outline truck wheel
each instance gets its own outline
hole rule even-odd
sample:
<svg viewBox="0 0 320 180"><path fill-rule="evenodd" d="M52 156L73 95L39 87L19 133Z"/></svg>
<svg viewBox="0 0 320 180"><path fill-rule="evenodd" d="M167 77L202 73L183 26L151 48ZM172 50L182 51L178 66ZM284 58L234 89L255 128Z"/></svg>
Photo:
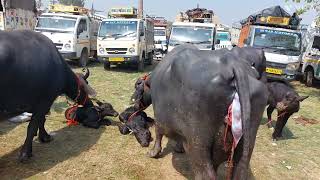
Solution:
<svg viewBox="0 0 320 180"><path fill-rule="evenodd" d="M137 65L137 69L139 72L143 72L144 70L145 56L145 55L143 52L142 59L140 59Z"/></svg>
<svg viewBox="0 0 320 180"><path fill-rule="evenodd" d="M310 68L304 73L304 77L306 86L310 87L313 86L314 82L314 74L312 69Z"/></svg>
<svg viewBox="0 0 320 180"><path fill-rule="evenodd" d="M82 67L86 67L86 66L88 62L89 57L88 52L88 51L86 48L82 50L81 55L79 61L79 66Z"/></svg>
<svg viewBox="0 0 320 180"><path fill-rule="evenodd" d="M110 62L109 61L105 61L104 64L104 69L106 70L110 70Z"/></svg>
<svg viewBox="0 0 320 180"><path fill-rule="evenodd" d="M153 58L153 54L151 51L148 55L148 58L147 65L152 65Z"/></svg>

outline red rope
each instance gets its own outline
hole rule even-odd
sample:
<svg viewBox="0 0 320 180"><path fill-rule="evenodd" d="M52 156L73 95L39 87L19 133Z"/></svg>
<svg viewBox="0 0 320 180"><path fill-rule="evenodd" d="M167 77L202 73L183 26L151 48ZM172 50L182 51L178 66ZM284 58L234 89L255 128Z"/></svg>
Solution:
<svg viewBox="0 0 320 180"><path fill-rule="evenodd" d="M80 124L76 121L76 113L78 106L74 106L72 107L67 109L65 115L65 116L67 120L67 125L69 126L76 125Z"/></svg>
<svg viewBox="0 0 320 180"><path fill-rule="evenodd" d="M79 104L78 99L80 98L81 92L81 87L79 77L80 76L76 75L77 89L77 93L78 91L76 98L74 100L74 105L68 104L72 106L72 107L66 110L65 116L67 120L67 124L68 126L77 125L79 124L77 120L76 122L76 112L79 106L80 105L84 106L88 99L89 98L87 94L86 94L84 99L82 103L81 101Z"/></svg>

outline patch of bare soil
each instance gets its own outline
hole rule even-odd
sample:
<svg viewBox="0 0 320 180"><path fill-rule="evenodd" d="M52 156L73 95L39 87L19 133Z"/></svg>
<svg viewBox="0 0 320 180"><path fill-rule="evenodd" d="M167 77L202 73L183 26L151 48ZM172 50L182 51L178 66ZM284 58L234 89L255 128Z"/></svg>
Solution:
<svg viewBox="0 0 320 180"><path fill-rule="evenodd" d="M310 125L319 124L320 122L318 120L312 119L311 119L301 116L294 118L295 123L297 124L304 125L302 126Z"/></svg>

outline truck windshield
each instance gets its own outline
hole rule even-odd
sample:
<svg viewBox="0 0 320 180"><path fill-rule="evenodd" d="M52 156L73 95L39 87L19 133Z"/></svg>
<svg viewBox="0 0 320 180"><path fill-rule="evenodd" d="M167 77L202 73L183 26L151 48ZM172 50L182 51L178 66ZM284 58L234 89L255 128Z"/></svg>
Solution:
<svg viewBox="0 0 320 180"><path fill-rule="evenodd" d="M137 36L137 21L103 21L101 24L98 36L104 38L115 38L132 37L136 38Z"/></svg>
<svg viewBox="0 0 320 180"><path fill-rule="evenodd" d="M163 30L161 29L157 29L159 30L155 29L154 32L154 36L166 36L166 33L164 29Z"/></svg>
<svg viewBox="0 0 320 180"><path fill-rule="evenodd" d="M182 43L205 44L211 44L212 40L213 27L205 27L185 26L174 26L172 29L172 31L170 39L170 44L176 45Z"/></svg>
<svg viewBox="0 0 320 180"><path fill-rule="evenodd" d="M301 35L300 33L284 31L265 29L256 28L255 31L253 46L278 50L282 50L300 52L301 44Z"/></svg>
<svg viewBox="0 0 320 180"><path fill-rule="evenodd" d="M36 29L40 29L55 30L69 32L74 32L75 29L76 19L67 18L57 17L40 17L36 27Z"/></svg>
<svg viewBox="0 0 320 180"><path fill-rule="evenodd" d="M230 37L228 32L217 32L217 39L219 39L221 41L230 41Z"/></svg>

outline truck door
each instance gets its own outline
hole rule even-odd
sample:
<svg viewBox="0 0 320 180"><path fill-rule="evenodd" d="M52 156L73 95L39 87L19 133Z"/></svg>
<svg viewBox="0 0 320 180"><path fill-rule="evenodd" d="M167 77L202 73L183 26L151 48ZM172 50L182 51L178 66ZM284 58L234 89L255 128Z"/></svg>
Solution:
<svg viewBox="0 0 320 180"><path fill-rule="evenodd" d="M140 21L139 26L139 44L140 54L142 57L143 51L147 50L146 49L145 37L146 33L145 30L144 23L143 21ZM146 54L145 55L146 57Z"/></svg>
<svg viewBox="0 0 320 180"><path fill-rule="evenodd" d="M81 19L78 25L77 32L77 43L76 47L77 51L77 57L80 57L82 50L86 47L88 51L89 54L90 52L90 43L89 32L88 23L87 19Z"/></svg>

